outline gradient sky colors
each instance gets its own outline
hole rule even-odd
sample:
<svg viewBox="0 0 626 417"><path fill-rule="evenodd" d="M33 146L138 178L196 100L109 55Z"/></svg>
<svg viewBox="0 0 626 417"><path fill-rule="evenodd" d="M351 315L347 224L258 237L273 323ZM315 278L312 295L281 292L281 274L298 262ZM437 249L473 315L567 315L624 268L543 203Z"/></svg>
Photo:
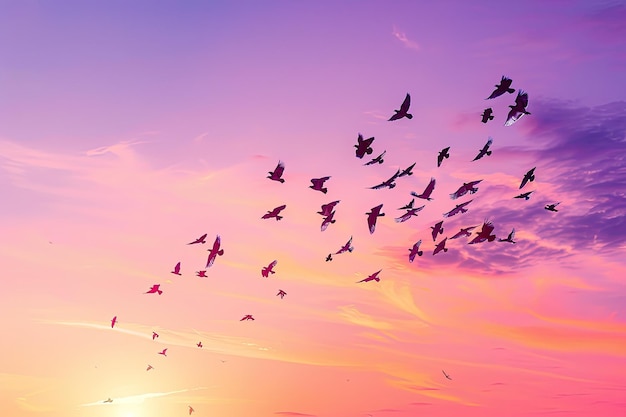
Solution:
<svg viewBox="0 0 626 417"><path fill-rule="evenodd" d="M626 415L626 138L626 7L623 1L527 1L506 5L498 1L387 2L201 1L0 1L0 264L1 272L0 414L10 416L93 417L185 416L192 405L196 416L273 417L541 416ZM449 252L434 255L430 226L443 219L445 237L490 218L500 239L515 228L517 244L495 242L469 246L464 238L448 241ZM529 114L510 127L502 126L515 93L484 101L503 74L529 94ZM415 219L396 224L412 191L421 192L433 176L438 181L431 200ZM358 133L375 138L373 156L387 150L384 164L364 167L353 148ZM414 176L398 179L396 189L368 190L415 161ZM225 254L199 279L210 247L219 233ZM529 201L514 199L524 172L536 166L536 179L523 190L536 190ZM339 199L334 223L321 233L320 205ZM482 179L477 194L457 200L448 198L463 182ZM382 202L385 213L372 236L368 232L365 213ZM387 121L409 92L413 120ZM286 164L284 185L265 178L281 159ZM472 197L468 212L445 220L441 214ZM309 189L310 179L329 175L327 195ZM285 203L282 221L260 220L263 213ZM353 235L354 251L324 262ZM470 163L490 135L493 155ZM424 255L408 263L408 249L420 238ZM436 152L449 145L451 156L437 169ZM276 258L276 273L264 279L259 271ZM479 114L492 106L496 119L483 125ZM381 269L380 282L354 283ZM547 212L543 205L560 201L559 213ZM160 284L164 294L143 294L154 284ZM207 232L206 245L186 245ZM169 273L180 260L182 277ZM255 321L238 321L249 313Z"/></svg>

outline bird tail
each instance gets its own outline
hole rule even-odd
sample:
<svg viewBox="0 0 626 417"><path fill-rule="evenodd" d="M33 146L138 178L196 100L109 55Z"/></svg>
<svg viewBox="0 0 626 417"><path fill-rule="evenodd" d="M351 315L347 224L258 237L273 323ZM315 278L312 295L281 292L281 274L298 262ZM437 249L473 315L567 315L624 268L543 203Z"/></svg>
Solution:
<svg viewBox="0 0 626 417"><path fill-rule="evenodd" d="M413 115L412 114L408 114L407 112L406 117L406 118L411 119L413 118Z"/></svg>

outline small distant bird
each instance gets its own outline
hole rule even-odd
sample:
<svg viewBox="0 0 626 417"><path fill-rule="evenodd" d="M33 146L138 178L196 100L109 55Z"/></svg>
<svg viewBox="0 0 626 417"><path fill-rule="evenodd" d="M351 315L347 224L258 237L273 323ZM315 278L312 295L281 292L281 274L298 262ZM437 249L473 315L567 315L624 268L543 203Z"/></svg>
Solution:
<svg viewBox="0 0 626 417"><path fill-rule="evenodd" d="M320 191L325 194L327 193L327 188L323 187L324 182L331 178L330 176L325 176L327 177L315 178L314 178L310 180L312 184L312 185L308 187L314 190Z"/></svg>
<svg viewBox="0 0 626 417"><path fill-rule="evenodd" d="M325 261L328 262L333 260L332 256L333 255L329 253L326 258Z"/></svg>
<svg viewBox="0 0 626 417"><path fill-rule="evenodd" d="M477 192L479 190L475 186L481 182L483 181L481 180L478 180L467 183L464 183L458 190L451 194L450 193L450 198L454 200L463 196L467 193L473 194Z"/></svg>
<svg viewBox="0 0 626 417"><path fill-rule="evenodd" d="M276 296L280 296L281 298L281 299L286 295L288 294L282 290L278 290L280 291L276 294Z"/></svg>
<svg viewBox="0 0 626 417"><path fill-rule="evenodd" d="M466 209L465 207L470 204L473 200L469 200L469 201L457 205L451 210L450 211L443 214L443 217L448 218L446 217L451 217L455 215L460 213L464 213L468 211L467 207Z"/></svg>
<svg viewBox="0 0 626 417"><path fill-rule="evenodd" d="M147 371L148 371L152 369L154 369L154 367L153 366L149 364L146 370Z"/></svg>
<svg viewBox="0 0 626 417"><path fill-rule="evenodd" d="M473 237L475 238L467 244L474 244L483 242L486 240L490 242L496 239L496 236L492 233L494 229L492 222L486 220L483 224L480 232L477 232L477 236Z"/></svg>
<svg viewBox="0 0 626 417"><path fill-rule="evenodd" d="M160 284L154 284L156 285L152 285L152 286L145 294L157 293L160 295L161 295L163 291L158 288L160 288Z"/></svg>
<svg viewBox="0 0 626 417"><path fill-rule="evenodd" d="M520 89L516 98L515 105L510 105L511 110L508 112L506 123L505 121L505 126L510 126L513 124L526 114L529 115L531 114L526 109L528 105L528 94Z"/></svg>
<svg viewBox="0 0 626 417"><path fill-rule="evenodd" d="M369 188L372 189L379 189L387 187L390 189L394 188L396 186L395 182L396 178L398 178L400 171L398 170L392 177L385 181L375 186Z"/></svg>
<svg viewBox="0 0 626 417"><path fill-rule="evenodd" d="M420 240L413 245L412 248L408 249L410 253L409 254L409 261L411 264L414 260L416 255L418 256L422 256L423 254L423 250L422 252L419 248L422 242L421 238Z"/></svg>
<svg viewBox="0 0 626 417"><path fill-rule="evenodd" d="M444 229L442 225L443 225L443 221L441 221L430 227L432 229L432 233L433 241L435 241L438 234L443 234Z"/></svg>
<svg viewBox="0 0 626 417"><path fill-rule="evenodd" d="M450 147L446 147L439 152L437 160L437 166L440 167L444 159L445 157L446 159L450 157L449 152Z"/></svg>
<svg viewBox="0 0 626 417"><path fill-rule="evenodd" d="M329 224L337 222L336 221L334 218L335 211L332 211L328 216L324 217L324 218L321 225L321 230L322 232L326 230Z"/></svg>
<svg viewBox="0 0 626 417"><path fill-rule="evenodd" d="M561 203L559 202L552 204L547 204L544 208L544 209L550 211L557 212L559 211L555 208Z"/></svg>
<svg viewBox="0 0 626 417"><path fill-rule="evenodd" d="M204 270L200 270L202 271L196 271L196 276L201 277L207 277L206 272L208 271Z"/></svg>
<svg viewBox="0 0 626 417"><path fill-rule="evenodd" d="M534 172L536 168L537 167L534 167L525 174L519 187L519 189L523 188L528 182L531 182L535 180L535 177Z"/></svg>
<svg viewBox="0 0 626 417"><path fill-rule="evenodd" d="M166 348L164 349L160 352L157 353L164 356L168 356L167 355L166 353L168 349Z"/></svg>
<svg viewBox="0 0 626 417"><path fill-rule="evenodd" d="M191 413L195 411L191 406L188 406L189 408L189 415L193 414Z"/></svg>
<svg viewBox="0 0 626 417"><path fill-rule="evenodd" d="M530 198L531 193L535 192L533 191L535 190L520 194L514 197L515 198L524 198L525 200L529 200Z"/></svg>
<svg viewBox="0 0 626 417"><path fill-rule="evenodd" d="M374 273L362 280L356 283L367 282L374 280L378 282L380 281L380 278L378 277L379 273L383 270L379 270L379 271Z"/></svg>
<svg viewBox="0 0 626 417"><path fill-rule="evenodd" d="M365 154L371 154L374 150L370 147L375 138L371 137L365 140L359 132L357 141L357 145L353 145L356 149L356 157L362 159Z"/></svg>
<svg viewBox="0 0 626 417"><path fill-rule="evenodd" d="M457 232L454 236L450 238L450 240L455 239L456 239L463 236L468 237L472 234L469 232L478 226L471 226L473 227L461 228L459 232Z"/></svg>
<svg viewBox="0 0 626 417"><path fill-rule="evenodd" d="M493 153L489 149L493 142L493 139L489 136L488 140L481 150L480 148L478 155L471 161L475 161L479 159L480 159L485 156L489 156Z"/></svg>
<svg viewBox="0 0 626 417"><path fill-rule="evenodd" d="M158 335L157 333L153 331L152 334L152 340L154 340L159 337L159 333Z"/></svg>
<svg viewBox="0 0 626 417"><path fill-rule="evenodd" d="M369 210L371 211L365 214L369 216L367 221L370 234L373 234L375 230L377 219L378 217L385 216L385 213L381 213L382 208L384 204L381 204L377 206Z"/></svg>
<svg viewBox="0 0 626 417"><path fill-rule="evenodd" d="M269 171L268 174L269 174L267 178L271 180L276 181L283 183L286 181L282 178L285 166L283 162L279 161L274 171Z"/></svg>
<svg viewBox="0 0 626 417"><path fill-rule="evenodd" d="M103 403L111 403L114 401L110 398L107 398L109 399L103 401Z"/></svg>
<svg viewBox="0 0 626 417"><path fill-rule="evenodd" d="M445 377L446 378L450 380L452 380L450 376L447 374L446 373L446 372L442 370L443 373Z"/></svg>
<svg viewBox="0 0 626 417"><path fill-rule="evenodd" d="M408 119L412 119L413 118L412 114L408 113L408 112L410 105L410 96L407 92L407 94L399 110L394 110L395 114L391 116L391 118L387 121L392 121L400 119L404 117Z"/></svg>
<svg viewBox="0 0 626 417"><path fill-rule="evenodd" d="M409 203L398 209L399 210L408 210L413 208L414 203L415 199L412 199Z"/></svg>
<svg viewBox="0 0 626 417"><path fill-rule="evenodd" d="M490 120L492 120L494 119L493 112L492 108L486 108L481 115L482 119L482 123L486 123Z"/></svg>
<svg viewBox="0 0 626 417"><path fill-rule="evenodd" d="M496 88L487 99L492 99L497 97L505 93L506 92L511 94L514 93L515 89L511 88L510 87L512 83L511 79L504 76L502 76L500 83L495 85Z"/></svg>
<svg viewBox="0 0 626 417"><path fill-rule="evenodd" d="M316 213L319 214L323 216L329 216L334 209L334 207L341 201L339 200L326 204L325 204L321 206L321 210Z"/></svg>
<svg viewBox="0 0 626 417"><path fill-rule="evenodd" d="M202 236L192 242L188 243L188 245L196 244L200 243L202 244L206 243L205 238L206 240L207 234L203 234Z"/></svg>
<svg viewBox="0 0 626 417"><path fill-rule="evenodd" d="M405 214L404 213L401 217L395 218L395 222L399 223L404 222L408 220L412 217L418 215L418 212L422 210L425 206L426 205L420 206L422 207L408 209Z"/></svg>
<svg viewBox="0 0 626 417"><path fill-rule="evenodd" d="M406 168L407 169L402 170L398 176L398 177L409 176L413 175L412 169L413 169L416 164L417 163L413 163L413 164Z"/></svg>
<svg viewBox="0 0 626 417"><path fill-rule="evenodd" d="M111 328L115 328L114 327L117 322L117 316L114 316L111 321Z"/></svg>
<svg viewBox="0 0 626 417"><path fill-rule="evenodd" d="M202 348L203 346L201 341L196 344L198 346L196 347Z"/></svg>
<svg viewBox="0 0 626 417"><path fill-rule="evenodd" d="M181 262L178 262L174 268L174 270L170 272L173 274L180 275L178 276L183 275L180 272L181 266Z"/></svg>
<svg viewBox="0 0 626 417"><path fill-rule="evenodd" d="M370 161L364 164L366 166L376 164L376 163L381 164L385 161L384 160L383 158L386 153L386 149L384 152Z"/></svg>
<svg viewBox="0 0 626 417"><path fill-rule="evenodd" d="M423 193L419 194L412 192L410 194L415 197L428 200L432 200L431 195L434 189L435 185L435 178L431 177L430 181Z"/></svg>
<svg viewBox="0 0 626 417"><path fill-rule="evenodd" d="M273 274L276 272L272 270L277 264L277 260L273 260L267 267L263 267L261 272L262 276L267 278L270 275L268 274Z"/></svg>
<svg viewBox="0 0 626 417"><path fill-rule="evenodd" d="M208 268L212 266L217 256L221 256L225 253L223 249L221 249L221 238L218 234L211 249L208 251L210 252L208 256L207 261L205 268Z"/></svg>
<svg viewBox="0 0 626 417"><path fill-rule="evenodd" d="M435 255L441 251L447 252L448 250L449 249L445 248L445 244L447 240L447 237L445 238L437 244L433 252L433 255Z"/></svg>
<svg viewBox="0 0 626 417"><path fill-rule="evenodd" d="M513 239L515 235L515 229L513 228L506 239L498 239L499 242L509 242L514 244L516 243Z"/></svg>
<svg viewBox="0 0 626 417"><path fill-rule="evenodd" d="M335 254L337 255L346 252L351 252L355 249L354 248L352 245L352 241L353 237L351 236L347 243L342 246Z"/></svg>
<svg viewBox="0 0 626 417"><path fill-rule="evenodd" d="M241 319L240 320L240 321L249 320L255 320L252 315L246 315Z"/></svg>
<svg viewBox="0 0 626 417"><path fill-rule="evenodd" d="M262 219L276 218L277 221L282 219L284 217L279 215L280 212L286 208L286 205L281 205L268 212L264 215L263 214Z"/></svg>

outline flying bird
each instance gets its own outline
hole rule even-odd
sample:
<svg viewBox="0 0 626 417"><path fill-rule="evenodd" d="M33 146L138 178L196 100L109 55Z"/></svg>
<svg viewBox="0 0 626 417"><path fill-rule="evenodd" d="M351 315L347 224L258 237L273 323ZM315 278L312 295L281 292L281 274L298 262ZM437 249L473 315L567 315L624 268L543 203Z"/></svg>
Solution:
<svg viewBox="0 0 626 417"><path fill-rule="evenodd" d="M449 248L445 248L445 244L447 240L447 237L445 238L437 244L433 252L433 256L440 252L441 251L447 252Z"/></svg>
<svg viewBox="0 0 626 417"><path fill-rule="evenodd" d="M357 145L353 145L356 149L356 157L362 159L365 154L370 154L374 151L372 150L371 145L375 138L371 137L365 140L359 132L357 141L358 139Z"/></svg>
<svg viewBox="0 0 626 417"><path fill-rule="evenodd" d="M336 221L334 218L335 211L332 211L328 216L324 217L324 218L321 225L321 230L322 232L326 230L329 224L337 222Z"/></svg>
<svg viewBox="0 0 626 417"><path fill-rule="evenodd" d="M465 236L466 237L472 236L471 235L470 231L477 227L478 226L470 226L472 227L462 228L461 227L460 231L450 238L450 240Z"/></svg>
<svg viewBox="0 0 626 417"><path fill-rule="evenodd" d="M196 271L196 276L201 277L207 277L206 272L208 271L204 270L200 270L202 271Z"/></svg>
<svg viewBox="0 0 626 417"><path fill-rule="evenodd" d="M196 244L200 243L202 244L206 243L205 238L206 240L207 234L203 234L203 235L192 242L188 243L188 245Z"/></svg>
<svg viewBox="0 0 626 417"><path fill-rule="evenodd" d="M526 109L528 105L528 94L519 89L515 102L515 105L510 105L511 110L508 112L506 123L505 121L505 126L510 126L520 119L520 118L526 114L529 115L531 114Z"/></svg>
<svg viewBox="0 0 626 417"><path fill-rule="evenodd" d="M400 208L397 209L399 210L408 210L413 208L414 203L415 199L412 199L409 203Z"/></svg>
<svg viewBox="0 0 626 417"><path fill-rule="evenodd" d="M280 212L286 208L286 205L281 205L268 212L264 215L263 214L262 219L276 218L277 221L282 219L284 217L279 215Z"/></svg>
<svg viewBox="0 0 626 417"><path fill-rule="evenodd" d="M334 207L341 201L339 200L326 204L325 204L321 206L321 210L316 213L319 214L323 216L329 216L334 209Z"/></svg>
<svg viewBox="0 0 626 417"><path fill-rule="evenodd" d="M446 147L439 152L437 159L437 166L440 167L444 159L445 157L446 159L450 157L449 152L450 147Z"/></svg>
<svg viewBox="0 0 626 417"><path fill-rule="evenodd" d="M443 225L443 221L441 221L430 227L432 229L432 233L433 241L435 241L438 234L443 234L444 229L442 225Z"/></svg>
<svg viewBox="0 0 626 417"><path fill-rule="evenodd" d="M157 353L164 356L167 356L166 353L168 349L166 348L164 349L160 352Z"/></svg>
<svg viewBox="0 0 626 417"><path fill-rule="evenodd" d="M528 182L531 182L535 180L535 177L534 172L536 168L537 167L534 167L525 174L519 187L519 189L523 188Z"/></svg>
<svg viewBox="0 0 626 417"><path fill-rule="evenodd" d="M325 261L328 262L333 260L332 256L333 255L329 253L326 258Z"/></svg>
<svg viewBox="0 0 626 417"><path fill-rule="evenodd" d="M394 110L395 114L391 116L391 118L387 121L392 121L400 119L404 117L408 119L412 119L413 118L412 114L408 113L408 112L410 105L410 96L407 92L407 94L399 110Z"/></svg>
<svg viewBox="0 0 626 417"><path fill-rule="evenodd" d="M396 186L395 182L396 178L398 178L400 171L398 170L392 177L385 181L375 186L369 188L372 189L381 189L387 187L390 189L394 188Z"/></svg>
<svg viewBox="0 0 626 417"><path fill-rule="evenodd" d="M284 170L285 167L283 162L279 161L274 171L270 171L268 172L269 174L267 178L271 180L276 181L283 183L286 181L282 178L282 177Z"/></svg>
<svg viewBox="0 0 626 417"><path fill-rule="evenodd" d="M364 282L368 282L374 280L378 282L380 281L380 277L379 279L378 274L383 270L379 270L379 271L374 273L360 281L356 282L359 283Z"/></svg>
<svg viewBox="0 0 626 417"><path fill-rule="evenodd" d="M419 194L412 192L410 194L415 197L428 200L432 200L431 195L434 189L435 185L435 178L431 178L429 184L428 184L423 193Z"/></svg>
<svg viewBox="0 0 626 417"><path fill-rule="evenodd" d="M481 180L478 180L467 183L464 183L458 190L451 194L450 193L450 198L454 200L463 196L468 193L473 194L477 192L479 188L476 188L476 185L483 181Z"/></svg>
<svg viewBox="0 0 626 417"><path fill-rule="evenodd" d="M416 164L417 163L413 163L413 164L406 168L407 169L402 170L398 176L398 177L409 176L413 175L412 169L413 169Z"/></svg>
<svg viewBox="0 0 626 417"><path fill-rule="evenodd" d="M550 211L557 212L559 211L555 208L560 204L560 202L556 202L558 203L550 204L545 205L544 209Z"/></svg>
<svg viewBox="0 0 626 417"><path fill-rule="evenodd" d="M450 380L452 380L450 376L447 374L446 373L446 372L442 370L443 373L445 377L446 378Z"/></svg>
<svg viewBox="0 0 626 417"><path fill-rule="evenodd" d="M267 267L263 267L261 272L262 276L267 278L271 272L272 275L273 274L276 272L272 270L277 264L277 260L273 260Z"/></svg>
<svg viewBox="0 0 626 417"><path fill-rule="evenodd" d="M246 315L241 319L240 320L240 321L249 320L255 320L252 315Z"/></svg>
<svg viewBox="0 0 626 417"><path fill-rule="evenodd" d="M183 275L180 272L181 266L181 262L178 262L174 268L174 270L170 272L173 274L180 275L178 276Z"/></svg>
<svg viewBox="0 0 626 417"><path fill-rule="evenodd" d="M496 239L496 236L492 233L494 229L493 223L489 221L485 221L482 226L481 231L477 232L477 236L473 237L475 238L467 244L474 244L483 242L486 240L490 242Z"/></svg>
<svg viewBox="0 0 626 417"><path fill-rule="evenodd" d="M157 333L153 331L152 334L152 340L154 340L159 337L159 333L158 335Z"/></svg>
<svg viewBox="0 0 626 417"><path fill-rule="evenodd" d="M196 344L198 346L196 347L202 348L203 346L201 341Z"/></svg>
<svg viewBox="0 0 626 417"><path fill-rule="evenodd" d="M384 152L370 161L364 164L366 166L376 164L376 163L381 164L385 161L384 160L383 158L386 153L386 149Z"/></svg>
<svg viewBox="0 0 626 417"><path fill-rule="evenodd" d="M404 222L408 220L412 217L418 215L418 212L422 210L425 206L426 205L420 206L422 207L408 209L405 214L404 214L400 217L393 219L396 221L395 222L399 223Z"/></svg>
<svg viewBox="0 0 626 417"><path fill-rule="evenodd" d="M492 99L497 97L505 93L506 92L511 94L514 93L515 89L511 88L510 87L512 83L512 79L502 76L500 83L495 85L496 88L487 99Z"/></svg>
<svg viewBox="0 0 626 417"><path fill-rule="evenodd" d="M420 240L413 245L412 248L408 249L410 253L409 254L409 261L411 264L414 260L416 255L418 256L422 256L423 252L419 248L422 242L421 238Z"/></svg>
<svg viewBox="0 0 626 417"><path fill-rule="evenodd" d="M521 199L522 198L529 201L531 193L535 192L533 191L535 190L527 192L518 195L513 198L517 198Z"/></svg>
<svg viewBox="0 0 626 417"><path fill-rule="evenodd" d="M346 252L351 252L354 250L354 246L353 248L352 243L353 237L351 236L347 243L342 246L335 254L337 255Z"/></svg>
<svg viewBox="0 0 626 417"><path fill-rule="evenodd" d="M111 328L115 328L114 327L117 322L117 316L114 316L111 321Z"/></svg>
<svg viewBox="0 0 626 417"><path fill-rule="evenodd" d="M279 291L276 295L276 296L280 296L281 298L281 299L286 295L288 294L284 291L279 289Z"/></svg>
<svg viewBox="0 0 626 417"><path fill-rule="evenodd" d="M314 190L320 191L325 194L327 193L327 188L323 187L324 182L331 178L330 176L325 176L327 177L315 178L314 178L310 180L312 184L312 185L308 187Z"/></svg>
<svg viewBox="0 0 626 417"><path fill-rule="evenodd" d="M189 408L189 415L193 414L191 413L195 411L191 406L188 406Z"/></svg>
<svg viewBox="0 0 626 417"><path fill-rule="evenodd" d="M217 256L221 256L225 253L223 249L221 249L221 238L218 234L211 249L208 251L210 252L208 256L206 266L204 267L208 268L212 266Z"/></svg>
<svg viewBox="0 0 626 417"><path fill-rule="evenodd" d="M489 148L493 142L493 140L490 136L488 140L486 143L483 147L484 148L480 149L478 155L471 161L475 161L479 159L480 159L486 155L486 156L490 156L493 152L489 150Z"/></svg>
<svg viewBox="0 0 626 417"><path fill-rule="evenodd" d="M482 123L486 123L490 120L492 120L494 119L493 112L492 108L486 108L481 115L482 119L481 121Z"/></svg>
<svg viewBox="0 0 626 417"><path fill-rule="evenodd" d="M157 293L160 295L161 295L163 291L158 288L160 288L160 284L154 284L156 285L152 285L152 286L145 294Z"/></svg>
<svg viewBox="0 0 626 417"><path fill-rule="evenodd" d="M465 207L470 204L473 200L469 200L469 201L456 205L453 209L448 212L443 214L443 217L448 218L446 217L451 217L455 215L460 213L464 213L468 211L467 207L466 209Z"/></svg>
<svg viewBox="0 0 626 417"><path fill-rule="evenodd" d="M114 401L110 398L107 398L109 399L103 401L103 403L111 403Z"/></svg>
<svg viewBox="0 0 626 417"><path fill-rule="evenodd" d="M509 242L514 244L516 243L513 239L515 235L515 229L513 228L511 232L509 234L506 239L498 239L499 242Z"/></svg>
<svg viewBox="0 0 626 417"><path fill-rule="evenodd" d="M384 204L381 204L375 207L374 207L368 212L365 214L369 216L367 220L370 233L371 234L373 234L375 230L377 218L383 216L385 216L385 213L381 213L382 208Z"/></svg>
<svg viewBox="0 0 626 417"><path fill-rule="evenodd" d="M149 364L146 370L147 371L148 371L152 369L154 369L154 367L153 366Z"/></svg>

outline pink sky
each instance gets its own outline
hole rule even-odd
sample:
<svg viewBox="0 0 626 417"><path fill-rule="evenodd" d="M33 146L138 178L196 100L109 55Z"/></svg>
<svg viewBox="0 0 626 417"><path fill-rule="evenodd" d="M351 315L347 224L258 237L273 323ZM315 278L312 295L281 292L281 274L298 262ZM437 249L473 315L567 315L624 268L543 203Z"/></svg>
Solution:
<svg viewBox="0 0 626 417"><path fill-rule="evenodd" d="M626 412L626 238L625 133L626 7L623 2L531 1L508 6L496 1L394 2L150 2L2 1L0 19L0 259L1 273L0 414L9 416L92 417L185 416L192 405L196 416L273 417L548 416L623 416ZM503 121L518 92L485 101L504 74L529 95L528 115L506 128ZM461 227L480 226L488 218L500 239L514 228L516 244L497 241L468 246L469 238L449 240ZM414 199L424 209L405 223L395 223L414 192L422 192L432 176L437 179L432 201ZM368 189L416 162L413 176L399 178L395 189ZM354 148L358 134L375 137L373 154L357 159ZM320 205L339 199L333 224L321 232ZM215 236L220 234L224 253L199 279ZM410 93L412 120L386 121ZM472 180L482 180L475 194L452 200L448 194ZM381 203L385 214L370 235L365 213ZM327 194L309 189L310 179L329 176ZM282 184L266 178L280 160L286 164ZM285 203L282 221L260 219L263 213ZM468 212L445 219L442 214L471 199ZM324 261L352 236L355 250ZM421 238L424 255L409 263L408 250ZM490 136L493 154L471 162ZM518 190L524 173L535 166L536 180ZM445 232L433 242L430 227L443 219ZM449 145L451 157L437 168L437 152ZM436 243L446 236L448 252L431 255ZM263 279L260 269L276 259L275 273ZM380 269L380 282L355 283ZM480 115L489 106L496 117L484 125ZM362 165L385 150L384 164ZM528 201L512 198L521 192L535 190ZM144 294L153 284L160 284L163 294ZM206 232L205 245L186 245ZM556 214L542 208L561 201ZM182 277L169 273L180 261ZM239 321L249 313L255 321Z"/></svg>

